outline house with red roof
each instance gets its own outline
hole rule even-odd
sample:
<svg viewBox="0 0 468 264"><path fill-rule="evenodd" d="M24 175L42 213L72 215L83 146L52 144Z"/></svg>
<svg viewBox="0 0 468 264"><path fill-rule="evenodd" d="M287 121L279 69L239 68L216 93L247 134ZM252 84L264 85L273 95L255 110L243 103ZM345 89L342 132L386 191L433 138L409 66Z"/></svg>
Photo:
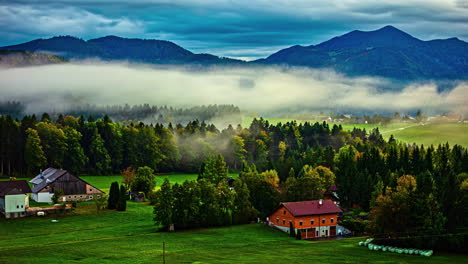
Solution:
<svg viewBox="0 0 468 264"><path fill-rule="evenodd" d="M315 200L313 201L291 202L281 203L279 207L268 217L268 221L269 225L289 233L291 226L296 233L300 231L302 239L308 239L312 238L337 236L338 214L343 211L331 200Z"/></svg>

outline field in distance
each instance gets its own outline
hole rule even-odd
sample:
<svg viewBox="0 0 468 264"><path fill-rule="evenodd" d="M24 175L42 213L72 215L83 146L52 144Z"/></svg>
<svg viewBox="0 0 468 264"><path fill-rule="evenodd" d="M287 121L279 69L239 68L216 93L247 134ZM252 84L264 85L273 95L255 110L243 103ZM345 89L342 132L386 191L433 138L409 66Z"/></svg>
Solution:
<svg viewBox="0 0 468 264"><path fill-rule="evenodd" d="M388 124L341 124L344 129L351 130L355 127L357 128L364 129L368 132L374 128L378 127L384 138L387 139L392 135L398 140L407 143L425 144L425 146L443 144L448 142L452 146L456 144L468 147L468 124L455 123L433 124L428 123L424 125L421 125L417 123L390 123ZM294 120L290 118L263 118L273 124L284 123ZM243 127L249 127L254 117L243 117ZM311 120L295 120L299 123L309 122L314 123L323 121ZM331 126L336 123L330 123Z"/></svg>
<svg viewBox="0 0 468 264"><path fill-rule="evenodd" d="M9 220L0 219L0 263L158 263L162 263L162 242L166 242L166 263L335 263L422 263L426 264L435 263L468 263L468 256L464 255L437 252L431 257L426 257L383 252L370 251L366 248L356 245L365 238L358 238L313 242L295 240L284 233L261 224L254 224L215 228L180 231L173 233L157 233L153 220L153 206L128 201L128 212L107 211L98 215L90 213L82 215L59 217L56 223L51 222L52 216L44 218L29 218ZM78 210L93 209L93 203L78 204Z"/></svg>

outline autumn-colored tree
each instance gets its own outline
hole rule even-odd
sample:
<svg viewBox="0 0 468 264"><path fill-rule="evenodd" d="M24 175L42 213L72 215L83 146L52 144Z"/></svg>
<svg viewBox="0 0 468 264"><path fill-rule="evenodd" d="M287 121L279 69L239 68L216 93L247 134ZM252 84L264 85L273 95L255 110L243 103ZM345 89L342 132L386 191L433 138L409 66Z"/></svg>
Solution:
<svg viewBox="0 0 468 264"><path fill-rule="evenodd" d="M136 176L135 177L136 173L135 171L132 167L128 167L121 173L122 179L122 184L124 184L126 189L129 190L135 180Z"/></svg>

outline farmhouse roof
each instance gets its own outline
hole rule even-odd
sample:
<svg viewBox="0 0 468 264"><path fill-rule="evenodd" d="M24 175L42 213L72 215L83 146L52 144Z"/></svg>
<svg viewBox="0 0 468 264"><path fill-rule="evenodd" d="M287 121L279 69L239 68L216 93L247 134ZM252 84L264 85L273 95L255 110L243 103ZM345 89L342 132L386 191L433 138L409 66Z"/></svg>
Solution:
<svg viewBox="0 0 468 264"><path fill-rule="evenodd" d="M314 200L312 201L292 202L282 203L283 206L294 216L318 215L323 214L338 213L343 211L331 200L322 200L321 205L319 200Z"/></svg>
<svg viewBox="0 0 468 264"><path fill-rule="evenodd" d="M34 193L38 192L51 183L63 175L67 173L67 171L65 170L61 170L52 168L48 168L43 172L38 175L29 182L35 184L35 186L31 189Z"/></svg>
<svg viewBox="0 0 468 264"><path fill-rule="evenodd" d="M10 195L31 193L31 190L26 180L15 180L13 181L0 181L0 196Z"/></svg>

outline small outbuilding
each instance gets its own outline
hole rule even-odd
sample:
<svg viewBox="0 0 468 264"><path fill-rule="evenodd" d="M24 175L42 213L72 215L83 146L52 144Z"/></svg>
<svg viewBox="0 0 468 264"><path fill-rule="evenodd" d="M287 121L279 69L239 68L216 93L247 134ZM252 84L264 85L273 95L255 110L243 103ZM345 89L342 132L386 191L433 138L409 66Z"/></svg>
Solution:
<svg viewBox="0 0 468 264"><path fill-rule="evenodd" d="M32 192L26 180L12 180L10 181L0 181L0 212L7 218L13 218L22 217L26 216L26 211L29 206L29 198L28 194Z"/></svg>

